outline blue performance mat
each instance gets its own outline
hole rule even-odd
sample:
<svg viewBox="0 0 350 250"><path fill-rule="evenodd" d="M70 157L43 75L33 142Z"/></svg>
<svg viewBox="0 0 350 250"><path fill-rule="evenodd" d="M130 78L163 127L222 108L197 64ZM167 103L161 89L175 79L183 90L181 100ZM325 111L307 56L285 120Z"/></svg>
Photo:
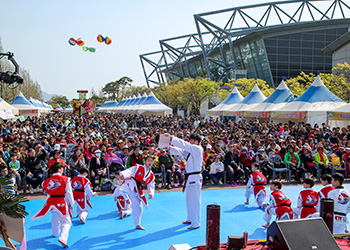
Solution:
<svg viewBox="0 0 350 250"><path fill-rule="evenodd" d="M144 209L141 225L145 227L147 231L136 230L132 215L121 220L115 203L110 196L94 197L91 200L93 207L87 217L86 224L82 225L74 213L68 243L71 249L88 249L92 250L103 249L148 249L152 250L167 249L173 244L180 244L187 243L192 247L205 244L206 240L206 207L210 204L216 204L221 206L220 242L227 242L228 235L242 236L244 231L248 231L249 239L266 239L266 229L260 226L266 222L262 218L264 211L258 208L253 198L250 199L250 205L244 205L245 197L245 189L237 189L208 190L202 191L201 228L196 230L188 230L187 225L183 225L181 221L186 220L186 213L185 194L181 192L173 192L155 193L154 199L149 201L149 209ZM57 238L53 238L51 228L51 213L39 220L31 221L31 217L44 204L45 200L36 200L25 203L29 215L26 219L27 250L52 249L61 249L61 245L57 242ZM303 189L302 185L281 188L292 201L295 207L299 191ZM319 191L322 186L316 185L314 190ZM267 186L267 196L271 192ZM0 245L4 245L1 239ZM349 184L344 187L350 188ZM268 196L265 201L268 202Z"/></svg>

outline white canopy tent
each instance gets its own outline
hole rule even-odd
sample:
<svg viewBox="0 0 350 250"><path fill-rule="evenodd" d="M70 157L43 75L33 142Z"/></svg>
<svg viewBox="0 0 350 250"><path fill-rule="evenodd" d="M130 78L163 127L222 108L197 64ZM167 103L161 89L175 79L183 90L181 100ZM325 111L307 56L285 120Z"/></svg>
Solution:
<svg viewBox="0 0 350 250"><path fill-rule="evenodd" d="M105 112L115 112L117 105L118 107L118 102L116 101L111 101L105 109Z"/></svg>
<svg viewBox="0 0 350 250"><path fill-rule="evenodd" d="M45 113L49 113L49 109L48 108L44 106L42 102L38 100L33 98L34 97L30 97L29 102L34 106L38 108L40 113L42 114Z"/></svg>
<svg viewBox="0 0 350 250"><path fill-rule="evenodd" d="M22 115L26 117L31 116L39 116L40 114L39 109L30 103L22 93L21 90L18 95L14 98L10 104L12 106L15 108L17 108L19 112L19 115Z"/></svg>
<svg viewBox="0 0 350 250"><path fill-rule="evenodd" d="M133 102L131 102L127 109L127 112L130 112L132 109L136 107L138 102L140 101L142 97L141 98L140 92Z"/></svg>
<svg viewBox="0 0 350 250"><path fill-rule="evenodd" d="M312 124L326 122L327 120L327 111L336 109L346 105L346 102L345 102L335 95L326 87L318 75L315 80L309 88L301 95L292 102L280 108L278 111L272 112L271 116L275 122L279 121L278 117L283 120L279 114L284 113L302 112L306 112L306 116L302 115L301 118L304 117L308 123ZM288 118L294 118L292 117L288 117L288 115L284 115L283 117Z"/></svg>
<svg viewBox="0 0 350 250"><path fill-rule="evenodd" d="M153 92L150 92L150 93L141 106L137 108L137 112L138 114L151 115L165 115L172 114L172 109L168 107L162 103L154 96Z"/></svg>
<svg viewBox="0 0 350 250"><path fill-rule="evenodd" d="M294 95L287 86L283 80L282 80L278 87L276 89L267 99L260 103L251 105L250 107L246 107L246 111L265 111L278 110L282 107L296 99L295 98Z"/></svg>
<svg viewBox="0 0 350 250"><path fill-rule="evenodd" d="M66 113L73 113L74 110L72 106L71 105L70 103L69 106L66 107L63 112Z"/></svg>
<svg viewBox="0 0 350 250"><path fill-rule="evenodd" d="M345 105L335 109L327 112L328 125L331 127L347 127L350 123L350 104L345 104Z"/></svg>
<svg viewBox="0 0 350 250"><path fill-rule="evenodd" d="M109 107L112 102L113 101L105 101L98 109L97 111L100 112L105 112L108 107Z"/></svg>
<svg viewBox="0 0 350 250"><path fill-rule="evenodd" d="M141 108L141 106L147 98L148 97L145 91L144 93L140 99L130 108L128 112L131 113L135 113L140 106Z"/></svg>
<svg viewBox="0 0 350 250"><path fill-rule="evenodd" d="M135 95L125 103L119 110L123 112L126 112L132 103L136 100L136 96Z"/></svg>
<svg viewBox="0 0 350 250"><path fill-rule="evenodd" d="M18 109L9 104L1 98L0 99L0 118L2 118L4 120L10 119L14 119L15 117L15 113L19 114L18 113Z"/></svg>
<svg viewBox="0 0 350 250"><path fill-rule="evenodd" d="M225 100L215 107L209 110L209 115L213 115L220 116L222 115L222 111L229 105L240 103L244 98L236 87L235 87L228 97Z"/></svg>

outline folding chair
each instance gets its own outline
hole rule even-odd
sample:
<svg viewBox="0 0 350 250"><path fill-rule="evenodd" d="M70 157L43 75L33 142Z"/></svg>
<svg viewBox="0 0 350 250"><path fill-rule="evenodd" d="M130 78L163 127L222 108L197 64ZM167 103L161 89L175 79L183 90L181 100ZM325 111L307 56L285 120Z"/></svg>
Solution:
<svg viewBox="0 0 350 250"><path fill-rule="evenodd" d="M290 184L291 180L291 171L289 166L287 165L289 164L284 164L281 157L278 155L271 155L270 158L270 160L273 165L273 171L272 180L275 180L276 174L277 173L286 173L287 176L286 177L288 176L288 180ZM277 165L282 167L280 167L276 167ZM283 167L281 166L285 166Z"/></svg>

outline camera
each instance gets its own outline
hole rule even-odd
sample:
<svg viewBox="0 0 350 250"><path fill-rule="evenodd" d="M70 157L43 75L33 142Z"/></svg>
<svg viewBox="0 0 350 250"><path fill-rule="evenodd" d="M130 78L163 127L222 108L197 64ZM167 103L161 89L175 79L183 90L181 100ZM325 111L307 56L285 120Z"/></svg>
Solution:
<svg viewBox="0 0 350 250"><path fill-rule="evenodd" d="M23 83L23 78L19 76L18 71L19 73L19 66L15 60L14 58L14 54L10 52L6 52L8 53L0 53L0 59L1 59L6 56L7 57L9 61L11 61L15 68L15 71L11 73L12 72L0 72L0 81L10 85L14 83L21 84Z"/></svg>
<svg viewBox="0 0 350 250"><path fill-rule="evenodd" d="M11 84L17 82L15 83L22 84L23 82L23 78L22 78L16 73L15 72L11 74L7 72L0 72L0 81L3 81L4 83Z"/></svg>

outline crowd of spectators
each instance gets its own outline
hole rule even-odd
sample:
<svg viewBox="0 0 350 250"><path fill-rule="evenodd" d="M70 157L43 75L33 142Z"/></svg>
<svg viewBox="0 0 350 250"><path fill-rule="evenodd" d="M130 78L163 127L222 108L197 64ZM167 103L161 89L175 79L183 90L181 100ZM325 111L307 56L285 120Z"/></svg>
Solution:
<svg viewBox="0 0 350 250"><path fill-rule="evenodd" d="M275 168L289 168L294 181L300 183L303 178L310 177L318 178L325 173L331 173L334 159L340 162L338 168L345 167L346 163L350 163L350 126L341 128L330 128L325 123L312 125L305 123L295 123L291 122L276 124L270 122L248 121L244 120L237 123L231 120L208 119L192 117L183 118L174 116L161 117L118 114L98 114L91 116L80 116L64 114L51 114L47 116L28 118L24 121L16 120L0 123L0 164L4 170L1 175L6 175L16 183L17 191L28 188L31 193L40 191L40 183L50 175L50 166L55 162L60 161L65 168L64 174L72 177L77 175L82 167L88 167L90 179L95 191L99 191L104 183L112 181L117 171L143 163L144 155L151 155L155 158L153 170L157 178L157 186L169 188L183 185L184 166L186 159L171 155L168 151L157 147L160 134L167 133L186 140L195 131L202 136L203 158L203 185L245 183L250 175L252 162L257 162L268 181L272 180Z"/></svg>

